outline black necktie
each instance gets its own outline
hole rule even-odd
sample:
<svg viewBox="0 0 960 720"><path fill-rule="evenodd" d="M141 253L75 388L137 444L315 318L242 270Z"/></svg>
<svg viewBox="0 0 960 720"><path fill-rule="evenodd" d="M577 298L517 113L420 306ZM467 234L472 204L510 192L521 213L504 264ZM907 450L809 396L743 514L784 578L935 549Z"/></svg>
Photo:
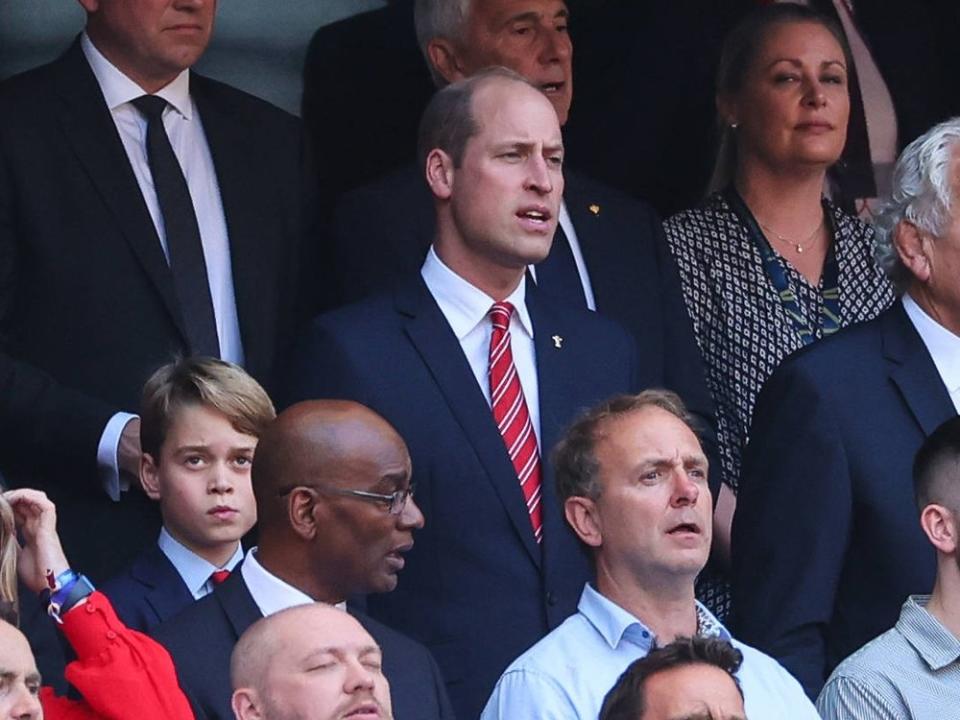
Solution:
<svg viewBox="0 0 960 720"><path fill-rule="evenodd" d="M161 213L163 217L170 265L176 295L179 301L191 354L216 357L221 356L199 228L187 184L162 122L162 114L168 102L157 96L145 95L131 101L147 119L147 154Z"/></svg>
<svg viewBox="0 0 960 720"><path fill-rule="evenodd" d="M583 307L587 306L582 284L570 245L560 225L558 223L550 252L546 258L536 266L536 285L545 292L559 299Z"/></svg>

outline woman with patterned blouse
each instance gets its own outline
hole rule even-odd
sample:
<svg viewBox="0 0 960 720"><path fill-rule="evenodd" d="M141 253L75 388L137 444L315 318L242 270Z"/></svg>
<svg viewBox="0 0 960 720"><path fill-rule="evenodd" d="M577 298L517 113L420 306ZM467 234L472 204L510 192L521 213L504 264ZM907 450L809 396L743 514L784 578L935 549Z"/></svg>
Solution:
<svg viewBox="0 0 960 720"><path fill-rule="evenodd" d="M723 553L729 546L729 524L732 517L741 458L756 397L767 378L788 354L849 324L873 318L894 300L893 288L872 257L872 228L822 198L827 169L838 160L844 147L850 103L847 84L849 57L840 28L803 5L775 4L760 8L742 21L727 39L719 67L717 105L724 136L712 186L718 189L700 207L675 215L665 222L666 236L680 271L684 296L705 364L708 383L717 407L718 434L724 484L717 508L717 540Z"/></svg>

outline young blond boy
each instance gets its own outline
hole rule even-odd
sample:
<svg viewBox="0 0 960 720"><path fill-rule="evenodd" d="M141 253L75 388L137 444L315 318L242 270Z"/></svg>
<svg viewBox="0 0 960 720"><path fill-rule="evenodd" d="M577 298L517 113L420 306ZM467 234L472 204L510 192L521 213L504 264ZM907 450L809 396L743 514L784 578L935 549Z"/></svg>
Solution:
<svg viewBox="0 0 960 720"><path fill-rule="evenodd" d="M238 366L210 358L188 358L161 367L145 384L141 404L141 449L140 482L145 494L159 503L163 524L158 541L143 551L128 569L102 586L122 620L130 627L145 632L208 593L230 573L244 555L239 540L257 521L249 471L260 432L275 418L275 408L263 388Z"/></svg>

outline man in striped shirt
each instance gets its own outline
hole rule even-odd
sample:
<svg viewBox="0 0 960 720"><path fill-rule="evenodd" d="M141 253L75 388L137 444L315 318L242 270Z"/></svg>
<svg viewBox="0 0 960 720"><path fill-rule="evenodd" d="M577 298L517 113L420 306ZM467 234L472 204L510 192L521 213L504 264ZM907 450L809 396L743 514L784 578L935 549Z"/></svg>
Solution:
<svg viewBox="0 0 960 720"><path fill-rule="evenodd" d="M818 698L818 709L825 720L916 720L953 718L960 707L960 421L960 417L946 421L924 442L915 459L913 470L915 494L919 508L921 527L936 551L937 573L933 593L928 596L913 595L906 600L895 627L876 638L841 663L835 670Z"/></svg>

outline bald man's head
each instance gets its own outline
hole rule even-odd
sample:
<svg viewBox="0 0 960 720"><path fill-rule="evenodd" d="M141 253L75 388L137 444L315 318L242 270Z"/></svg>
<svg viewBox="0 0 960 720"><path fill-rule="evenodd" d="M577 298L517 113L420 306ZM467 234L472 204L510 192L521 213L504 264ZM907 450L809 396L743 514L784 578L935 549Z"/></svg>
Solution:
<svg viewBox="0 0 960 720"><path fill-rule="evenodd" d="M236 720L332 720L357 712L365 717L387 719L392 717L389 686L382 672L382 658L380 648L359 622L347 613L332 606L317 603L288 609L257 621L243 634L234 649L231 660L231 680L234 690L232 703Z"/></svg>
<svg viewBox="0 0 960 720"><path fill-rule="evenodd" d="M423 526L423 517L410 495L411 463L405 443L391 425L375 412L355 402L323 400L298 403L280 414L261 436L253 466L253 482L260 524L258 557L266 567L316 599L336 603L355 593L385 592L393 589L404 561L401 555L413 546L412 530Z"/></svg>
<svg viewBox="0 0 960 720"><path fill-rule="evenodd" d="M4 621L0 620L0 681L2 688L0 695L0 718L16 718L20 720L42 720L43 713L38 696L41 680L35 661L26 638L18 629Z"/></svg>

